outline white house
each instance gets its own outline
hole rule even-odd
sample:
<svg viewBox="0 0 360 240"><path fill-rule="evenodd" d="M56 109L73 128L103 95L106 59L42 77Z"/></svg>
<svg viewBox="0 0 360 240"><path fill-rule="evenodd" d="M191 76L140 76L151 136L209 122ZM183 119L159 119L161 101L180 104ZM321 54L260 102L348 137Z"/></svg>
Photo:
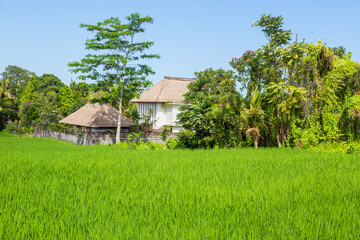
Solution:
<svg viewBox="0 0 360 240"><path fill-rule="evenodd" d="M194 78L186 78L168 77L164 76L164 79L157 83L146 91L142 93L139 99L134 98L130 101L137 103L137 109L140 116L152 113L152 120L155 121L153 128L155 130L159 129L166 125L167 126L171 126L173 132L178 132L183 128L177 123L177 115L179 112L179 107L184 104L184 94L188 92L187 85L191 82L197 80Z"/></svg>

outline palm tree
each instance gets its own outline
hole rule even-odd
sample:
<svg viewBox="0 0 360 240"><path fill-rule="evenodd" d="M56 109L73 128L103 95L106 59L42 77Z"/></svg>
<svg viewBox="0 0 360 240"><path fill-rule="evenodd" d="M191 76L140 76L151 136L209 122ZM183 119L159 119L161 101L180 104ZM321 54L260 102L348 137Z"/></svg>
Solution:
<svg viewBox="0 0 360 240"><path fill-rule="evenodd" d="M249 108L245 108L241 111L242 125L243 130L246 130L246 135L251 135L254 140L254 147L258 149L258 142L261 136L260 133L260 128L264 128L265 126L265 114L263 110L261 108L261 101L260 94L258 90L259 89L254 89L254 90L250 98L250 104Z"/></svg>

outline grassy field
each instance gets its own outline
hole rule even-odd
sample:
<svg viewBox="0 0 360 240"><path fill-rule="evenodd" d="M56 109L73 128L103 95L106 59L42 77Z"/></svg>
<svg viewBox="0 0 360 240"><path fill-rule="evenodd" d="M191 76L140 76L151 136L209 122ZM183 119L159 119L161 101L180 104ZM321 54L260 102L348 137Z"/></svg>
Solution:
<svg viewBox="0 0 360 240"><path fill-rule="evenodd" d="M0 239L360 239L360 162L359 155L348 155L325 153L293 149L185 150L133 150L110 146L77 146L49 139L39 139L0 134Z"/></svg>

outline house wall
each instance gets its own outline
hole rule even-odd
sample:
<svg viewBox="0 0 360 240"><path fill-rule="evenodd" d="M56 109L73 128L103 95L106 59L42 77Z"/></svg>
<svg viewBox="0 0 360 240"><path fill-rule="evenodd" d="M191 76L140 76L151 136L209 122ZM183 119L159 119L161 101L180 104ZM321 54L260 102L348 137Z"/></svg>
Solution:
<svg viewBox="0 0 360 240"><path fill-rule="evenodd" d="M164 125L173 126L173 132L179 132L180 129L181 131L181 126L175 122L178 121L177 116L177 115L180 111L179 112L179 107L183 104L173 103L166 103L168 104L160 103L156 103L156 109L155 118L156 122L154 124L154 129L158 129L164 126Z"/></svg>
<svg viewBox="0 0 360 240"><path fill-rule="evenodd" d="M173 126L173 132L178 132L182 129L180 125L175 122L179 119L177 119L177 115L180 111L179 112L179 107L183 104L177 103L166 103L168 104L160 103L138 103L137 106L138 112L141 116L150 112L148 111L152 111L153 115L152 120L156 122L154 123L153 128L155 129L159 129L164 126L166 125L171 126Z"/></svg>

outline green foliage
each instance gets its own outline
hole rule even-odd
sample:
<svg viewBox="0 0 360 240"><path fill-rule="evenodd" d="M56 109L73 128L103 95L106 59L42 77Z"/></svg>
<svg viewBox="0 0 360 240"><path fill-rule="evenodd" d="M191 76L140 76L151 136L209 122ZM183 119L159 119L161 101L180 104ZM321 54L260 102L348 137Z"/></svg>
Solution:
<svg viewBox="0 0 360 240"><path fill-rule="evenodd" d="M99 54L89 54L79 61L69 63L68 65L73 73L80 73L78 78L81 80L91 79L97 81L98 85L102 87L105 93L102 97L103 101L110 102L115 100L119 106L119 114L122 114L123 103L126 107L130 99L139 95L142 90L151 84L147 77L154 73L150 67L143 61L155 58L159 58L160 55L145 53L154 43L150 41L140 41L138 42L134 39L145 32L144 24L154 22L150 16L140 17L140 13L134 13L126 17L126 22L121 22L119 18L112 18L99 22L95 25L85 24L81 24L80 27L96 34L93 39L88 39L85 43L86 49ZM120 140L121 118L119 118L116 139L117 144Z"/></svg>
<svg viewBox="0 0 360 240"><path fill-rule="evenodd" d="M172 128L169 126L163 126L164 128L160 135L162 137L162 141L165 142L166 142L167 138L172 131Z"/></svg>
<svg viewBox="0 0 360 240"><path fill-rule="evenodd" d="M137 124L139 124L140 120L143 120L137 110L137 103L134 103L130 102L128 106L125 110L123 114L134 121Z"/></svg>
<svg viewBox="0 0 360 240"><path fill-rule="evenodd" d="M25 87L30 79L30 77L36 77L35 73L32 72L14 65L10 65L5 68L5 70L1 74L2 79L8 81L9 89L9 93L13 96L16 101L20 99L23 91Z"/></svg>
<svg viewBox="0 0 360 240"><path fill-rule="evenodd" d="M265 120L265 114L263 110L261 108L261 100L259 91L256 89L254 89L251 96L250 104L249 108L245 108L240 112L242 125L241 127L243 131L246 131L246 135L251 135L254 141L254 147L257 148L259 139L262 136L260 135L261 129L266 129Z"/></svg>
<svg viewBox="0 0 360 240"><path fill-rule="evenodd" d="M44 93L51 92L59 93L60 88L65 86L61 81L59 78L52 74L43 74L43 76L39 77L33 77L32 80L36 91Z"/></svg>
<svg viewBox="0 0 360 240"><path fill-rule="evenodd" d="M292 117L296 109L301 108L301 104L306 100L306 96L307 92L304 88L292 86L283 82L277 83L271 82L266 89L266 97L269 104L273 104L275 111L276 115L277 137L279 146L283 145L288 143L288 137L290 133Z"/></svg>
<svg viewBox="0 0 360 240"><path fill-rule="evenodd" d="M61 120L59 108L57 106L58 102L57 95L55 92L50 92L46 95L40 95L37 102L35 102L35 106L36 104L40 115L39 120L40 121L38 121L41 128L46 129L50 125L54 123L58 123L60 119Z"/></svg>
<svg viewBox="0 0 360 240"><path fill-rule="evenodd" d="M61 118L61 105L58 96L60 91L65 85L61 83L59 79L53 75L49 74L45 74L41 77L37 78L31 77L26 87L23 92L22 96L20 100L19 115L20 121L20 125L25 128L33 129L36 123L40 124L41 127L46 129L50 124L57 123ZM65 95L60 94L61 98Z"/></svg>
<svg viewBox="0 0 360 240"><path fill-rule="evenodd" d="M318 135L319 133L319 129L314 127L308 128L299 127L300 124L301 126L301 120L297 119L294 119L296 120L292 122L291 130L292 129L289 142L292 147L301 148L309 148L312 146L316 146L318 145L320 140L319 139Z"/></svg>
<svg viewBox="0 0 360 240"><path fill-rule="evenodd" d="M255 51L248 50L239 58L234 58L228 63L236 70L236 75L232 73L232 79L238 82L244 98L233 101L226 100L227 97L237 95L220 82L229 82L230 78L209 70L197 74L197 81L189 85L189 92L185 96L185 101L188 105L181 107L180 122L186 130L179 135L180 143L185 147L197 148L247 146L249 143L245 136L251 136L255 146L278 146L311 147L327 141L354 141L360 138L359 103L356 98L360 92L360 64L351 60L351 53L347 54L343 47L329 49L320 41L316 44L310 44L303 42L290 43L292 31L283 29L283 18L264 14L253 26L258 26L264 33L269 42Z"/></svg>
<svg viewBox="0 0 360 240"><path fill-rule="evenodd" d="M147 112L149 113L138 115L140 114L132 115L135 116L135 120L137 120L137 128L144 132L148 132L151 131L153 125L154 125L156 121L157 120L153 118L153 109Z"/></svg>
<svg viewBox="0 0 360 240"><path fill-rule="evenodd" d="M5 128L6 124L13 121L17 119L17 108L15 100L12 94L11 93L9 86L9 80L7 79L1 79L0 82L0 131Z"/></svg>
<svg viewBox="0 0 360 240"><path fill-rule="evenodd" d="M359 139L357 119L353 122L349 113L351 99L360 89L360 65L351 60L351 54L346 54L343 47L329 49L320 41L316 44L301 43L297 42L289 43L291 34L289 30L282 30L282 17L273 17L269 15L262 15L260 20L253 25L261 28L269 42L256 51L247 51L239 58L233 58L230 64L238 74L237 79L240 84L240 89L246 90L246 96L243 101L242 112L243 116L250 112L249 106L253 92L258 89L263 97L260 107L263 111L264 121L267 126L260 139L260 143L268 146L279 145L277 146L288 145L299 147L307 147L318 144L323 141L344 140L354 140ZM242 124L246 123L246 118L242 117ZM252 132L256 133L254 126Z"/></svg>
<svg viewBox="0 0 360 240"><path fill-rule="evenodd" d="M272 17L271 14L267 15L263 14L260 19L254 24L251 26L256 26L260 27L262 31L270 42L276 46L285 45L283 44L288 44L291 39L291 30L284 30L282 29L283 23L283 17L281 16L276 17Z"/></svg>
<svg viewBox="0 0 360 240"><path fill-rule="evenodd" d="M350 59L351 55L346 55L341 58L336 56L334 59L333 69L325 78L326 84L330 86L334 92L335 100L338 100L342 102L346 100L346 98L350 97L360 90L360 79L353 76L359 71L360 65Z"/></svg>
<svg viewBox="0 0 360 240"><path fill-rule="evenodd" d="M346 134L347 138L350 140L359 140L360 138L360 95L356 94L356 95L346 99L345 104L344 102L343 108L340 119L340 128L344 134Z"/></svg>
<svg viewBox="0 0 360 240"><path fill-rule="evenodd" d="M254 89L261 91L264 83L262 82L264 70L262 65L260 63L263 54L262 50L254 51L249 50L244 53L241 58L233 58L229 64L237 71L238 75L235 79L240 82L240 91L246 91L246 97L248 98L251 94Z"/></svg>
<svg viewBox="0 0 360 240"><path fill-rule="evenodd" d="M172 150L178 148L179 148L179 140L172 138L168 138L166 141L166 145L165 143L166 148Z"/></svg>
<svg viewBox="0 0 360 240"><path fill-rule="evenodd" d="M165 145L156 143L150 141L144 142L143 138L141 138L142 132L138 133L134 133L136 132L129 134L127 138L128 142L120 142L115 145L115 146L123 148L133 149L142 150L163 150L165 149Z"/></svg>
<svg viewBox="0 0 360 240"><path fill-rule="evenodd" d="M10 123L6 125L5 130L4 128L3 132L10 133L14 133L20 135L29 136L33 136L33 133L35 129L35 126L26 126L20 123L19 121L15 120L15 121Z"/></svg>
<svg viewBox="0 0 360 240"><path fill-rule="evenodd" d="M17 112L17 107L12 101L8 101L0 100L0 131L5 128L6 125L18 119Z"/></svg>
<svg viewBox="0 0 360 240"><path fill-rule="evenodd" d="M38 98L38 94L35 90L35 83L34 85L35 79L31 77L23 93L22 97L20 101L19 113L19 117L23 126L30 126L35 123L35 121L39 118L39 114L37 110L37 106L32 103Z"/></svg>
<svg viewBox="0 0 360 240"><path fill-rule="evenodd" d="M179 140L178 144L179 148L187 148L191 149L198 148L201 143L201 140L198 140L198 138L196 135L196 133L190 130L185 129L177 134L178 140Z"/></svg>
<svg viewBox="0 0 360 240"><path fill-rule="evenodd" d="M70 93L67 88L68 87L64 87L66 91L65 90L64 98L65 99L60 102L65 102L64 109L68 111L69 112L66 114L70 114L76 111L86 104L88 102L94 102L94 98L95 99L101 98L102 94L101 87L95 84L89 84L85 82L80 82L76 83L75 81L71 80L70 87Z"/></svg>
<svg viewBox="0 0 360 240"><path fill-rule="evenodd" d="M76 100L81 99L85 99L89 100L89 95L90 97L91 93L101 90L101 86L99 86L95 84L89 84L85 82L80 82L76 83L75 81L71 80L70 84L70 88L73 95Z"/></svg>
<svg viewBox="0 0 360 240"><path fill-rule="evenodd" d="M184 95L186 105L182 106L178 115L179 121L185 129L193 132L194 134L187 132L182 133L179 139L184 146L195 147L201 147L205 148L217 146L222 147L234 147L238 145L241 140L241 136L238 118L240 109L241 99L240 95L236 90L235 78L232 71L218 70L213 70L211 68L201 72L195 73L197 80L188 85L189 92Z"/></svg>
<svg viewBox="0 0 360 240"><path fill-rule="evenodd" d="M75 102L75 99L70 87L66 86L59 88L59 94L58 94L60 106L59 111L65 116L69 115L70 114L72 109Z"/></svg>
<svg viewBox="0 0 360 240"><path fill-rule="evenodd" d="M22 97L20 101L23 103L24 102L30 102L35 100L36 98L35 82L35 78L30 78L30 79L23 92Z"/></svg>
<svg viewBox="0 0 360 240"><path fill-rule="evenodd" d="M87 103L85 99L80 98L80 99L75 100L69 108L69 112L70 114L75 112L82 107Z"/></svg>
<svg viewBox="0 0 360 240"><path fill-rule="evenodd" d="M356 141L349 142L339 141L325 141L316 145L312 145L308 148L317 151L334 153L353 154L360 154L360 142Z"/></svg>
<svg viewBox="0 0 360 240"><path fill-rule="evenodd" d="M0 82L0 99L12 99L13 97L10 91L9 86L9 80L7 79L1 79Z"/></svg>
<svg viewBox="0 0 360 240"><path fill-rule="evenodd" d="M346 49L342 46L338 46L340 47L334 47L330 49L334 52L335 55L341 58L343 58L346 54Z"/></svg>
<svg viewBox="0 0 360 240"><path fill-rule="evenodd" d="M144 142L142 138L141 139L141 134L142 136L143 132L138 132L140 133L132 132L134 133L130 133L127 137L127 140L130 142L134 142L138 145Z"/></svg>
<svg viewBox="0 0 360 240"><path fill-rule="evenodd" d="M166 149L165 145L149 141L145 142L141 142L138 144L137 144L133 142L121 142L116 144L115 146L118 147L127 149L142 150L162 150Z"/></svg>

